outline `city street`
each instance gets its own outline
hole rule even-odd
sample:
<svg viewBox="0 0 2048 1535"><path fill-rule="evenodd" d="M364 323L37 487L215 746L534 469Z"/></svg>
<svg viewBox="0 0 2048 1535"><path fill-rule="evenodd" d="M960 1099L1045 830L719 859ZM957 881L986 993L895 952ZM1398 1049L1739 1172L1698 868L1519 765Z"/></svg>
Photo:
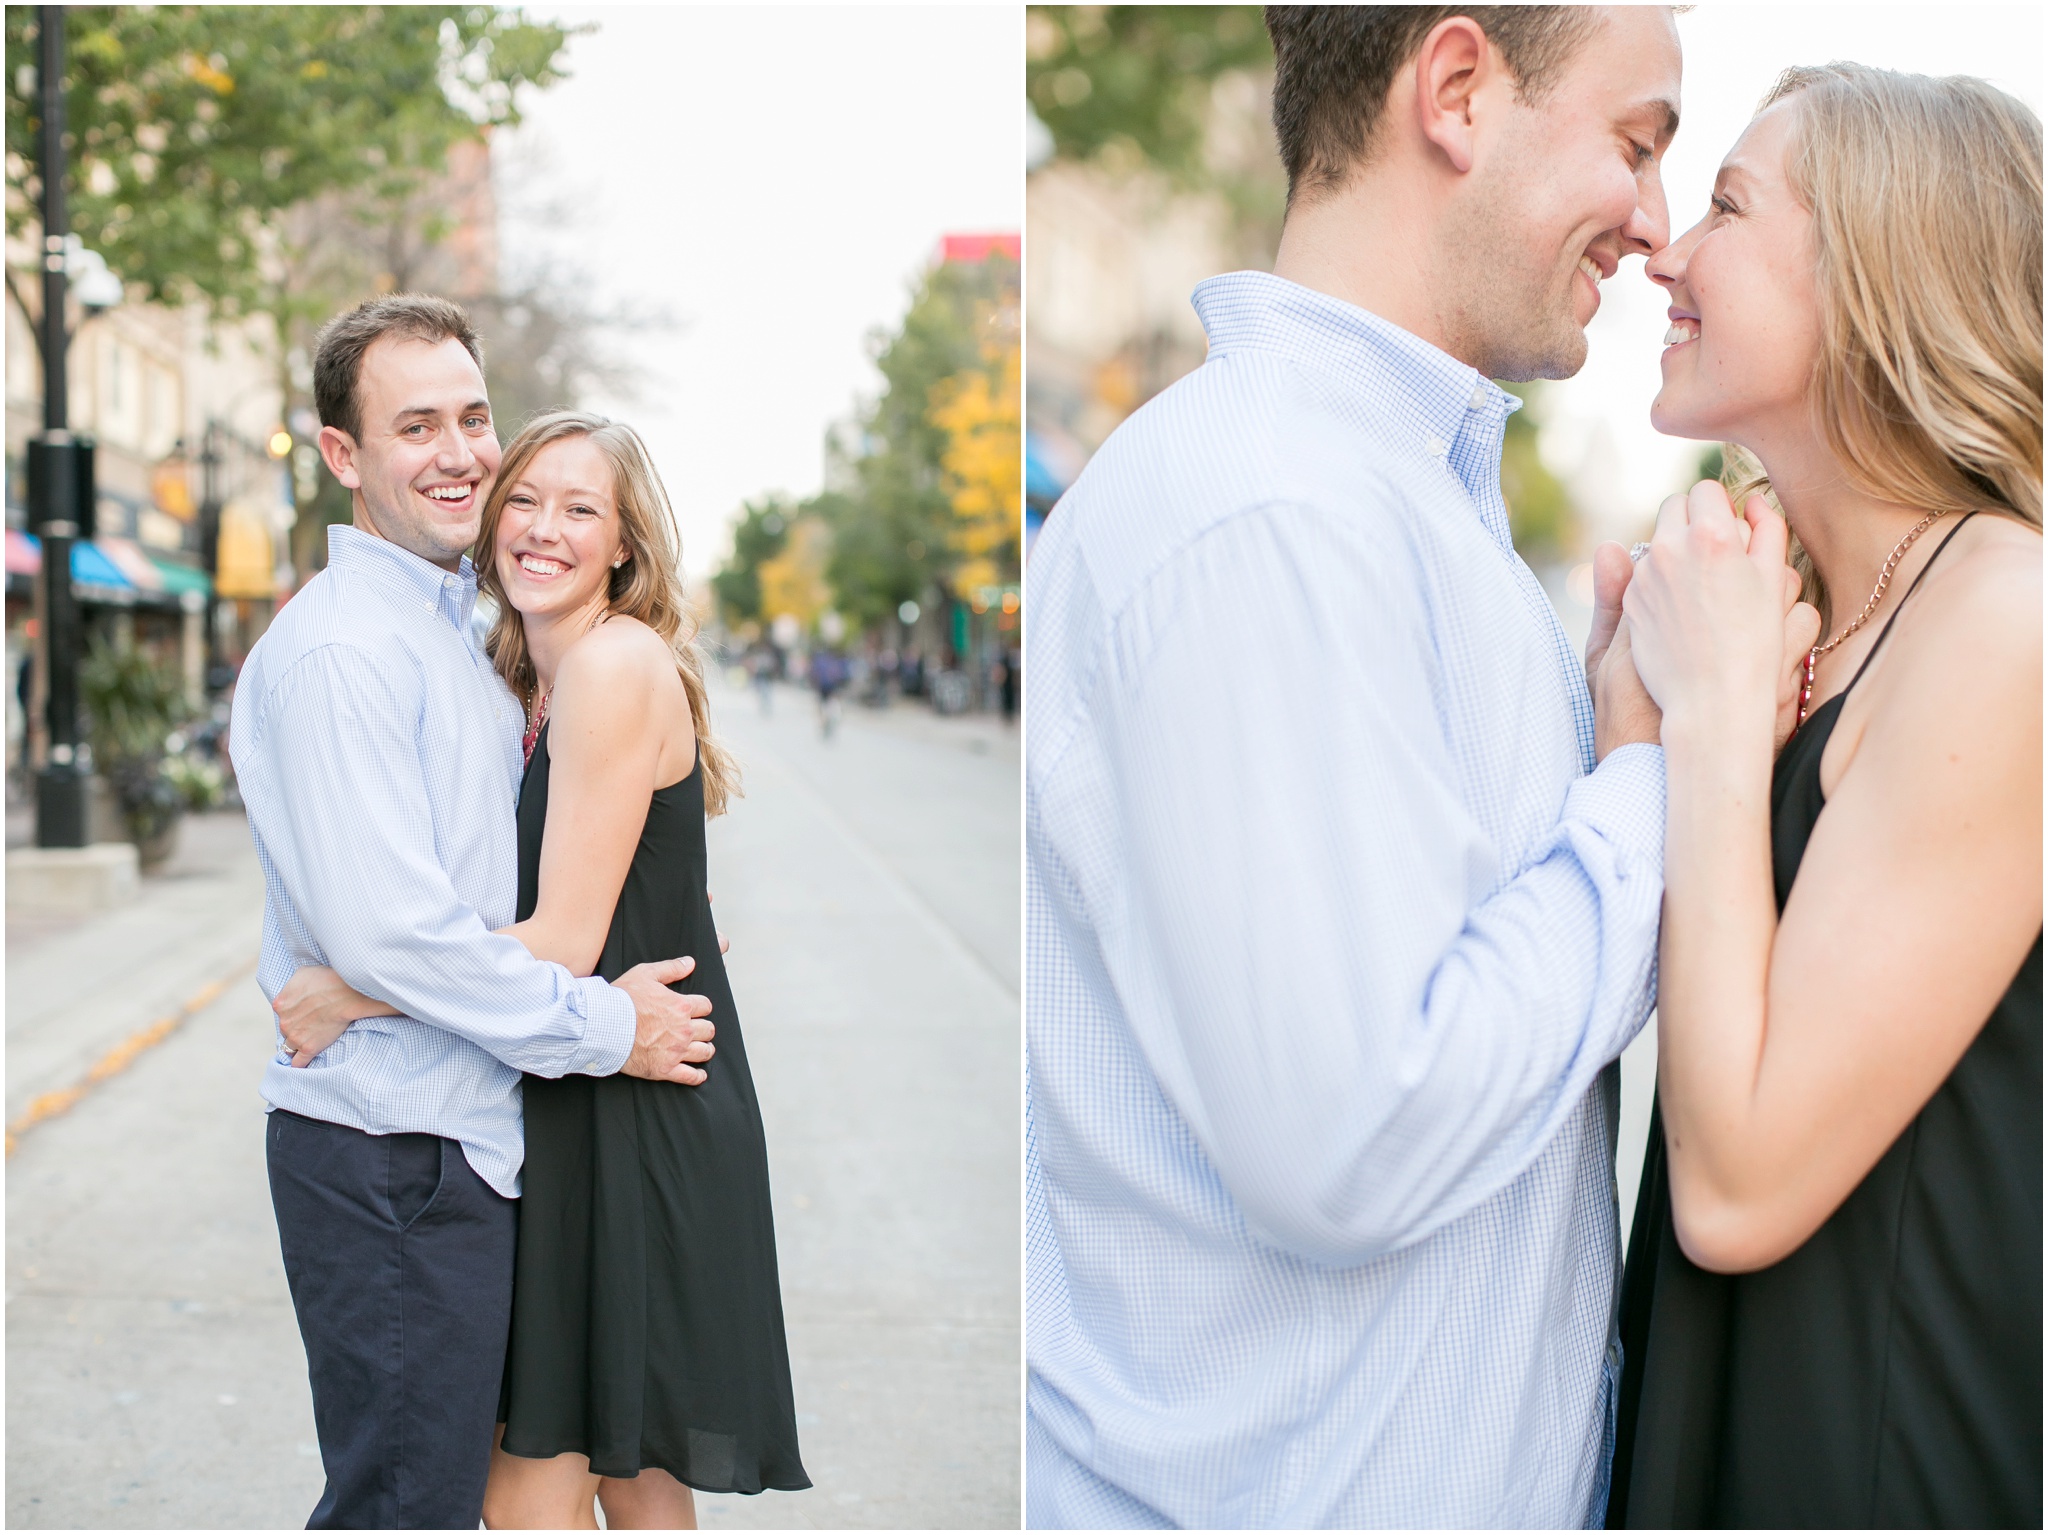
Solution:
<svg viewBox="0 0 2048 1535"><path fill-rule="evenodd" d="M1018 757L1016 733L991 720L849 706L834 740L821 741L810 697L780 688L765 718L752 695L718 684L713 717L745 765L747 797L711 829L711 883L766 1120L794 1381L809 1493L699 1498L705 1527L1016 1527L1020 1512ZM322 1486L300 1344L282 1272L263 1166L258 1078L269 1048L270 1016L248 971L258 940L262 884L239 816L188 817L180 852L132 906L82 922L8 922L7 1119L16 1125L104 1063L76 1105L24 1128L8 1159L7 1523L18 1528L302 1526Z"/></svg>

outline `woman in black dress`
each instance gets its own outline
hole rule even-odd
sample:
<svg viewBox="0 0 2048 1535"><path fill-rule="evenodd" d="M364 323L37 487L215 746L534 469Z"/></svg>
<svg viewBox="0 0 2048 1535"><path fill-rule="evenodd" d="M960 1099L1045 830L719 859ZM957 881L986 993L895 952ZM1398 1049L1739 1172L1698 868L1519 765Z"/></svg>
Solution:
<svg viewBox="0 0 2048 1535"><path fill-rule="evenodd" d="M711 1000L717 1052L696 1087L620 1075L524 1079L525 1157L510 1344L484 1517L491 1528L595 1528L594 1498L612 1528L695 1528L691 1489L741 1493L808 1488L795 1431L761 1117L708 903L704 821L737 792L737 767L713 738L670 508L645 449L631 429L585 413L557 412L535 419L509 445L481 516L479 585L500 608L487 646L495 668L527 706L526 767L518 808L520 892L513 937L577 974L614 978L643 961L694 955L688 987ZM352 994L335 1007L352 1018L384 1010Z"/></svg>
<svg viewBox="0 0 2048 1535"><path fill-rule="evenodd" d="M1668 503L1625 592L1627 643L1663 719L1669 802L1659 1016L1659 1093L1628 1257L1620 1323L1624 1360L1610 1526L2040 1526L2042 1428L2041 135L2032 113L1986 85L1839 66L1789 73L1724 164L1709 216L1648 263L1674 303L1654 421L1668 433L1737 443L1759 460L1786 518L1750 497L1741 521L1711 481ZM1707 646L1727 661L1715 685L1687 690L1668 659ZM1787 521L1813 609L1788 608Z"/></svg>

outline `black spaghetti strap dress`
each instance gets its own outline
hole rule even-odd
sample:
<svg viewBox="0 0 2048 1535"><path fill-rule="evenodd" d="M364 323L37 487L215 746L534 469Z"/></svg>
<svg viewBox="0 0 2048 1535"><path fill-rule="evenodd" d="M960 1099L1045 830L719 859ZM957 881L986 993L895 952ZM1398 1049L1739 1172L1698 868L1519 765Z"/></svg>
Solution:
<svg viewBox="0 0 2048 1535"><path fill-rule="evenodd" d="M1797 1251L1765 1270L1728 1277L1696 1268L1680 1250L1673 1227L1662 1116L1654 1110L1620 1302L1624 1360L1608 1527L2042 1528L2042 947L2039 937L2010 986L1948 1078L1837 1211ZM1775 892L1781 912L1823 804L1819 764L1848 689L1817 707L1778 758L1771 787Z"/></svg>
<svg viewBox="0 0 2048 1535"><path fill-rule="evenodd" d="M810 1487L799 1455L781 1304L764 1135L742 1034L720 955L707 892L704 801L699 763L687 777L654 793L597 971L608 980L643 962L694 955L696 971L676 988L710 997L717 1034L706 1083L692 1087L628 1077L523 1078L526 1153L510 1339L501 1408L506 1452L535 1459L580 1451L599 1475L627 1478L652 1465L704 1491L749 1493ZM545 725L527 767L518 808L521 921L535 910L550 779Z"/></svg>

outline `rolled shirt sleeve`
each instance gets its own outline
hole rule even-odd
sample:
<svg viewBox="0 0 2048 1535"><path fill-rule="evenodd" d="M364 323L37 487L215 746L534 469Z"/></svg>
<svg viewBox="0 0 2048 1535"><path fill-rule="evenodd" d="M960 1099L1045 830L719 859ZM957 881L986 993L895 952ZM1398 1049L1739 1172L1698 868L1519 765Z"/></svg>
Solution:
<svg viewBox="0 0 2048 1535"><path fill-rule="evenodd" d="M421 771L417 732L431 727L375 652L331 643L308 652L277 680L262 704L262 733L255 746L271 758L269 781L292 786L262 809L284 832L265 839L265 850L316 950L348 984L419 1021L469 1040L512 1068L547 1077L613 1074L622 1067L635 1041L635 1012L631 999L599 978L577 978L560 964L535 959L517 939L494 932L459 895L437 852L435 823Z"/></svg>
<svg viewBox="0 0 2048 1535"><path fill-rule="evenodd" d="M1529 1164L1646 1016L1662 890L1663 758L1656 746L1624 747L1567 790L1553 829L1521 867L1504 870L1461 793L1460 763L1431 683L1441 672L1421 591L1381 523L1297 505L1275 505L1226 521L1156 574L1123 616L1095 709L1112 794L1123 810L1130 881L1127 910L1092 912L1135 1032L1158 1079L1253 1227L1276 1246L1333 1266L1361 1263L1426 1237L1501 1189ZM1302 751L1304 679L1327 679L1313 695L1315 751Z"/></svg>

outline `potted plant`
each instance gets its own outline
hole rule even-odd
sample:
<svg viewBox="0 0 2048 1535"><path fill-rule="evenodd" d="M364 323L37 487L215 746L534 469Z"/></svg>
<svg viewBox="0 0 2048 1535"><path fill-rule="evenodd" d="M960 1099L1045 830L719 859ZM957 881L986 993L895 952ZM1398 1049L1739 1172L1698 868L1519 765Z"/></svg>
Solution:
<svg viewBox="0 0 2048 1535"><path fill-rule="evenodd" d="M187 804L187 795L166 765L169 738L189 712L178 676L129 643L111 643L95 637L79 670L80 697L90 716L93 755L97 769L108 779L143 868L160 865L175 849L178 821Z"/></svg>

